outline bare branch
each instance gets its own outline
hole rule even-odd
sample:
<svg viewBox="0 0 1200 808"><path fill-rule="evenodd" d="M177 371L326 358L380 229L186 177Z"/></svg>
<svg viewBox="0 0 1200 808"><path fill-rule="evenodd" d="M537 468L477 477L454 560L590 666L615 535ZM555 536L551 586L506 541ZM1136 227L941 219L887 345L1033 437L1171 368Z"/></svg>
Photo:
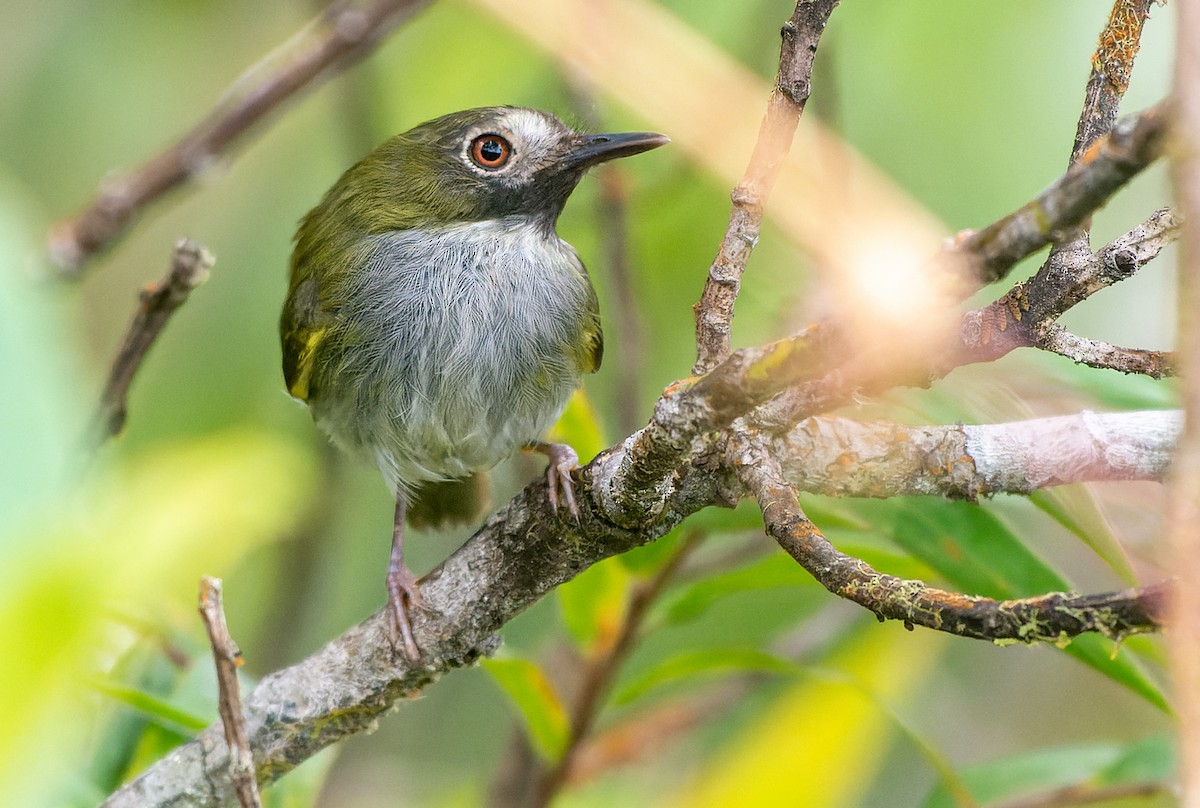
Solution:
<svg viewBox="0 0 1200 808"><path fill-rule="evenodd" d="M784 481L779 465L754 438L746 438L733 453L732 462L760 505L769 535L827 590L873 611L881 620L898 619L910 628L917 625L962 636L997 641L1058 643L1085 632L1098 632L1113 638L1155 630L1162 625L1166 609L1167 587L1162 585L1086 597L1067 593L1052 593L1024 599L1000 601L939 590L918 582L880 573L859 559L844 554L831 545L798 506L796 489Z"/></svg>
<svg viewBox="0 0 1200 808"><path fill-rule="evenodd" d="M261 783L272 781L331 743L369 728L397 699L425 688L447 671L470 663L496 646L493 633L524 608L592 564L661 537L694 512L715 503L734 504L745 491L733 468L711 457L686 464L669 501L653 510L660 515L637 532L620 528L604 517L600 503L621 468L623 449L615 446L579 472L581 520L562 522L548 507L544 477L526 488L440 566L420 581L425 608L413 611L414 632L424 654L419 669L392 653L384 611L351 629L303 662L265 677L245 699L246 726ZM1117 634L1154 627L1160 589L1147 592L1086 598L1054 594L1029 601L997 602L954 595L964 613L940 611L941 617L961 619L956 633L993 639L1012 636L1029 641L1047 638L1027 627L1035 620L1049 620L1043 626L1067 631L1102 630ZM228 780L228 754L222 729L217 725L165 758L107 800L107 808L166 806L186 797L198 805L218 805L234 796ZM1101 449L1080 467L1093 470L1075 477L1043 465L1043 486L1080 479L1152 478L1166 461L1179 416L1165 414L1144 432L1136 429L1157 419L1144 413L1085 417L1079 424ZM964 447L981 465L990 492L1021 488L999 474L1006 457L1031 456L1047 431L1068 426L1047 418L1043 424L1015 426L1001 432L966 426ZM938 604L939 591L908 581L907 600L891 589L901 581L872 571L893 600L865 603L889 617L902 616L900 600L908 610ZM883 490L889 477L881 472L876 480L854 478L861 489ZM1140 452L1150 457L1145 468L1126 455ZM849 558L837 563L863 572L863 563ZM945 456L934 449L923 462L934 464ZM1066 613L1086 615L1084 622L1068 624ZM933 620L934 611L912 621ZM863 456L868 468L881 469Z"/></svg>
<svg viewBox="0 0 1200 808"><path fill-rule="evenodd" d="M677 383L665 391L656 404L650 424L626 439L618 470L600 496L607 518L617 524L632 528L657 520L670 495L671 481L678 469L689 461L698 440L729 425L736 418L790 386L802 381L819 377L831 357L827 342L831 329L815 327L803 333L756 348L739 350L699 380Z"/></svg>
<svg viewBox="0 0 1200 808"><path fill-rule="evenodd" d="M908 367L896 362L866 352L847 359L838 339L826 325L811 326L805 334L805 348L785 364L793 370L777 377L787 384L757 386L770 395L747 397L731 408L741 414L759 405L752 418L759 427L770 430L784 429L801 420L845 403L856 393L881 391L903 384L925 385L964 364L995 359L1018 347L1033 347L1034 337L1021 322L1032 305L1020 284L988 307L963 315L956 340L949 337L944 355L922 359L924 367ZM1018 261L1051 242L1057 232L1075 225L1106 201L1109 196L1161 154L1167 132L1165 106L1160 105L1121 120L1110 134L1096 142L1085 158L1074 165L1048 189L1021 208L980 231L966 231L947 249L963 253L967 264L980 274L976 281L998 280ZM1178 222L1172 214L1161 212L1113 244L1127 240L1137 256L1149 258L1172 238ZM830 366L830 358L820 356L825 351L839 352L840 368L821 379L818 375ZM649 442L652 425L633 437L637 443ZM700 380L728 372L734 366L728 362ZM960 284L964 293L977 287L974 282ZM629 454L627 463L642 455L640 450ZM761 407L771 395L786 390L783 394Z"/></svg>
<svg viewBox="0 0 1200 808"><path fill-rule="evenodd" d="M180 239L173 248L170 269L158 284L148 286L141 291L136 311L114 360L93 422L95 442L99 443L121 432L127 416L127 399L130 386L147 353L173 313L185 302L192 291L207 279L215 258L201 246L187 239Z"/></svg>
<svg viewBox="0 0 1200 808"><path fill-rule="evenodd" d="M810 93L810 77L818 45L829 17L840 0L799 0L790 18L783 26L780 62L775 82L745 174L731 194L733 205L728 226L709 272L700 300L694 307L696 322L697 359L692 372L699 375L709 371L729 355L731 322L742 276L751 253L758 240L764 205L772 190Z"/></svg>
<svg viewBox="0 0 1200 808"><path fill-rule="evenodd" d="M1124 373L1145 375L1157 379L1175 376L1177 372L1177 358L1173 352L1126 348L1072 334L1061 326L1054 324L1044 328L1036 347L1061 355L1074 361L1094 368L1116 370Z"/></svg>
<svg viewBox="0 0 1200 808"><path fill-rule="evenodd" d="M985 349L980 357L995 358L1017 346L1035 346L1061 353L1096 367L1113 367L1138 372L1143 368L1157 372L1146 351L1128 352L1099 344L1063 343L1067 334L1053 324L1057 317L1099 289L1125 277L1107 272L1108 262L1091 249L1089 216L1053 235L1054 247L1033 278L1017 284L993 305L981 311L982 337ZM1085 91L1085 98L1070 159L1070 166L1089 160L1101 137L1110 134L1133 69L1133 61L1139 49L1142 31L1154 0L1116 0L1100 37ZM1003 339L992 341L991 336L996 332L1010 331ZM1144 227L1154 227L1164 224L1153 217ZM1136 239L1135 230L1124 238Z"/></svg>
<svg viewBox="0 0 1200 808"><path fill-rule="evenodd" d="M335 70L343 69L362 59L397 26L429 4L432 0L368 0L364 2L337 0L292 38L238 78L202 121L171 146L130 171L102 181L94 200L78 213L55 224L47 237L50 257L66 276L77 276L86 262L121 234L141 210L173 188L197 176L224 154L251 128L310 84Z"/></svg>
<svg viewBox="0 0 1200 808"><path fill-rule="evenodd" d="M840 497L884 497L922 495L971 500L998 493L1025 494L1048 487L1075 483L1123 480L1163 480L1167 474L1182 425L1182 414L1176 411L1131 412L1079 414L986 425L909 426L888 422L863 423L844 418L812 417L770 440L770 454L778 460L787 479L799 490Z"/></svg>
<svg viewBox="0 0 1200 808"><path fill-rule="evenodd" d="M1163 208L1151 215L1147 220L1116 239L1094 254L1086 246L1086 239L1074 241L1055 252L1055 266L1061 272L1051 284L1044 283L1037 278L1018 283L992 304L963 315L959 332L959 354L949 364L991 361L1019 347L1036 347L1055 352L1094 366L1147 374L1156 377L1173 375L1171 355L1160 352L1114 348L1103 343L1086 341L1065 332L1055 321L1068 310L1101 289L1130 277L1178 237L1181 219L1169 209ZM938 373L948 372L947 366Z"/></svg>
<svg viewBox="0 0 1200 808"><path fill-rule="evenodd" d="M227 746L234 750L229 775L239 803L244 808L260 808L261 803L259 796L253 758L243 717L237 671L243 663L242 654L229 633L222 604L222 585L221 580L205 576L201 581L199 611L208 634L214 657L219 691L219 710Z"/></svg>

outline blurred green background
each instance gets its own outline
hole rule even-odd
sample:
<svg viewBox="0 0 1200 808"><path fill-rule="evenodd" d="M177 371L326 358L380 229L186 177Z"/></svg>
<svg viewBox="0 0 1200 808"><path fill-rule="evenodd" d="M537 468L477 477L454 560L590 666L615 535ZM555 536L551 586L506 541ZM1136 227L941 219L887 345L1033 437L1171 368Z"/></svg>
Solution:
<svg viewBox="0 0 1200 808"><path fill-rule="evenodd" d="M311 2L8 0L0 10L0 638L7 653L0 679L0 784L13 805L85 805L216 715L212 679L194 603L201 574L224 577L229 624L246 654L248 679L298 660L382 605L392 499L374 471L337 456L282 388L276 331L294 225L344 169L384 137L449 110L500 102L536 106L611 129L654 128L615 97L585 98L551 59L466 0L438 1L363 62L275 115L230 156L147 212L76 284L51 279L43 258L48 225L84 205L107 173L136 164L194 124L241 72L294 33L316 9ZM668 804L943 805L960 785L980 799L1074 782L1159 781L1170 773L1170 726L1159 690L1162 649L1156 639L1126 642L1113 664L1103 643L1082 644L1091 665L1051 648L1003 648L886 625L822 593L757 534L755 509L701 514L690 527L707 537L697 556L717 569L683 579L662 598L622 675L600 725L614 726L669 703L689 704L731 681L749 684L686 731L676 731L562 796L561 805ZM1033 196L1065 168L1091 55L1108 8L1087 2L856 0L836 9L816 66L810 108L954 230L987 224ZM1143 581L1159 579L1161 491L1153 484L1106 484L1032 502L1000 498L978 509L938 502L864 503L805 501L835 541L887 570L957 589L974 580L997 595L1035 593L1048 576L1085 591L1123 587L1122 576L1078 539L1121 541ZM688 373L694 354L691 310L728 216L728 187L667 148L623 167L636 310L621 311L605 259L596 180L581 184L558 227L593 270L609 335L604 369L585 383L605 447L647 417L658 390ZM485 670L458 671L380 722L380 729L310 763L268 793L275 804L333 806L482 805L519 725L518 712ZM919 422L975 422L1078 410L1171 406L1166 385L1082 370L1056 358L1014 354L991 367L962 369L930 391L898 393L862 413ZM126 433L89 460L79 441L140 287L161 277L177 237L194 237L218 258L211 278L175 316L133 385ZM823 312L804 257L767 225L738 305L734 339L743 346L785 334ZM1169 349L1174 337L1171 251L1132 280L1096 296L1064 319L1073 330L1124 345ZM778 63L778 28L792 10L786 0L673 0L660 5L767 81ZM587 633L568 632L560 598L548 598L505 628L506 657L533 660L553 679L590 648ZM1169 86L1173 8L1155 8L1124 109L1135 110L1163 98ZM1138 179L1095 218L1096 246L1133 226L1170 199L1161 165ZM584 608L584 622L613 620L629 587L662 561L652 551L598 575L616 600ZM410 546L413 569L429 570L467 533L421 536ZM497 502L540 471L540 463L518 458L497 475ZM1031 559L984 580L978 572L1026 551ZM623 338L629 320L641 324L640 341ZM1165 795L1128 805L1170 804Z"/></svg>

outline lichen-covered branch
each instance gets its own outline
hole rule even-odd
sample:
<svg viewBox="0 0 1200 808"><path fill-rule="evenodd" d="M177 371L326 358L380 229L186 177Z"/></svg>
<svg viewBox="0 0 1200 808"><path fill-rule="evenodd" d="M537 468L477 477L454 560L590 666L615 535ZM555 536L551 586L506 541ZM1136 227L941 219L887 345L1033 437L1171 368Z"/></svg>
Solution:
<svg viewBox="0 0 1200 808"><path fill-rule="evenodd" d="M1054 236L1052 251L1032 278L1017 284L982 314L985 327L981 335L986 342L994 331L1010 331L1006 338L992 342L991 351L1026 345L1056 352L1093 367L1143 373L1157 377L1164 374L1161 352L1118 348L1104 343L1081 340L1055 324L1058 317L1099 289L1130 276L1143 262L1132 261L1128 272L1109 272L1114 254L1092 253L1089 216ZM1116 0L1100 38L1085 91L1085 98L1070 159L1071 166L1090 158L1101 137L1111 132L1133 70L1133 61L1140 47L1142 32L1154 0ZM1141 227L1146 230L1158 227L1168 230L1173 223L1159 212ZM1136 228L1123 238L1131 245L1139 236ZM1156 239L1147 239L1146 246L1152 246ZM1000 355L986 350L984 355Z"/></svg>
<svg viewBox="0 0 1200 808"><path fill-rule="evenodd" d="M1116 370L1123 373L1145 375L1157 380L1177 375L1177 358L1174 352L1145 349L1127 348L1073 334L1056 323L1043 329L1036 347L1061 355L1077 363L1100 369Z"/></svg>
<svg viewBox="0 0 1200 808"><path fill-rule="evenodd" d="M321 77L359 61L392 30L432 1L428 0L368 0L361 2L337 0L290 40L239 77L205 118L171 146L146 160L139 167L102 181L93 200L79 212L54 224L47 239L51 260L68 276L78 275L86 261L118 237L142 209L176 186L196 177L227 152L247 130Z"/></svg>
<svg viewBox="0 0 1200 808"><path fill-rule="evenodd" d="M779 169L790 148L797 125L810 93L810 77L819 42L831 13L840 0L798 0L791 16L783 26L780 62L775 82L746 171L731 195L732 207L729 223L707 277L701 297L695 306L697 357L692 373L698 375L709 371L729 355L733 310L747 262L758 240L764 206L778 176Z"/></svg>
<svg viewBox="0 0 1200 808"><path fill-rule="evenodd" d="M619 467L600 497L608 520L632 529L661 517L661 508L670 496L673 478L701 447L697 443L791 385L821 376L832 356L826 341L832 336L828 328L815 327L800 334L759 347L736 352L704 376L678 383L665 391L656 404L651 422L626 440Z"/></svg>
<svg viewBox="0 0 1200 808"><path fill-rule="evenodd" d="M1065 312L1099 290L1132 276L1178 237L1181 220L1172 210L1164 208L1157 211L1146 220L1093 254L1081 241L1055 252L1055 265L1059 271L1053 282L1043 282L1036 278L1018 283L993 303L963 315L960 331L961 346L952 363L990 361L1020 347L1036 347L1058 353L1092 366L1148 375L1157 378L1173 374L1171 354L1159 351L1118 348L1094 341L1085 341L1065 331L1056 321Z"/></svg>
<svg viewBox="0 0 1200 808"><path fill-rule="evenodd" d="M880 619L902 620L907 627L920 626L967 637L1003 642L1061 642L1085 632L1097 632L1113 638L1156 630L1164 622L1168 588L1162 585L1099 595L1083 596L1067 593L1051 593L1029 598L1002 601L936 589L921 582L880 573L861 560L838 551L800 509L796 489L784 480L780 466L753 436L732 449L733 459L745 484L759 502L768 534L827 590L873 611Z"/></svg>
<svg viewBox="0 0 1200 808"><path fill-rule="evenodd" d="M1097 48L1092 57L1092 67L1085 89L1085 100L1078 124L1071 160L1076 160L1100 137L1110 131L1117 117L1120 102L1129 85L1136 56L1140 49L1142 32L1151 9L1159 0L1116 0L1099 38Z"/></svg>
<svg viewBox="0 0 1200 808"><path fill-rule="evenodd" d="M494 649L498 641L494 633L521 610L597 561L640 545L668 532L683 516L673 514L642 532L624 531L597 517L587 496L581 497L581 521L562 520L548 506L544 479L528 487L489 519L476 535L420 582L424 608L413 612L413 630L423 652L419 667L391 650L386 616L382 611L353 628L304 661L265 677L244 701L246 724L260 783L269 783L333 742L368 729L398 699L426 688L448 670L466 665ZM154 765L105 801L106 808L188 805L219 806L233 798L228 772L228 751L221 726L213 726ZM595 476L611 473L604 455L581 475L580 492L593 489Z"/></svg>

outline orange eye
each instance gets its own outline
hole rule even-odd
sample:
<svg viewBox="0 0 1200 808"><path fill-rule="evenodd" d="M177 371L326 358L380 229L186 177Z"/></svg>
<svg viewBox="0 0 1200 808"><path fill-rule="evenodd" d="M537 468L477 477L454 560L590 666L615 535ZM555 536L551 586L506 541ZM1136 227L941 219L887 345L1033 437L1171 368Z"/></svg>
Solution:
<svg viewBox="0 0 1200 808"><path fill-rule="evenodd" d="M472 161L481 168L493 170L503 167L510 160L512 149L510 143L504 138L495 134L484 134L475 138L471 143L469 151Z"/></svg>

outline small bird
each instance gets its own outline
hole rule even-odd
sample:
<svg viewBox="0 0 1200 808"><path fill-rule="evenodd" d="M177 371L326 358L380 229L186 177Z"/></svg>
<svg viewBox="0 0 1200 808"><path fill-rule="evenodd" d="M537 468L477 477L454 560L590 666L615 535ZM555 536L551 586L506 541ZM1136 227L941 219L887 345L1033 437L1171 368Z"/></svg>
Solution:
<svg viewBox="0 0 1200 808"><path fill-rule="evenodd" d="M656 133L579 134L547 112L520 107L487 107L447 114L389 139L347 171L300 222L291 259L289 287L280 322L283 371L290 395L307 403L316 422L342 449L375 461L396 499L387 586L392 644L414 661L419 657L407 610L420 602L417 580L403 560L405 521L420 527L476 519L485 502L484 472L523 447L547 454L551 505L578 514L569 476L579 461L571 447L542 441L585 374L599 369L603 345L597 298L580 258L554 229L563 206L589 166L663 146L669 139Z"/></svg>

